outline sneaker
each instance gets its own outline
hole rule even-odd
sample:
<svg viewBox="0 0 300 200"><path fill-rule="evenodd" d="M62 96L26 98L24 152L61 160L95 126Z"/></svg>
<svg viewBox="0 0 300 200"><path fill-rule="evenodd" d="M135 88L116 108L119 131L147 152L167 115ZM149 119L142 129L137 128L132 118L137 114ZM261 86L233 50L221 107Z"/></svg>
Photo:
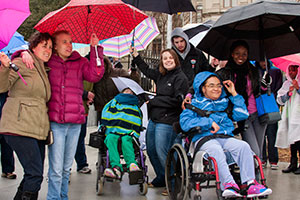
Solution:
<svg viewBox="0 0 300 200"><path fill-rule="evenodd" d="M272 170L278 170L278 168L279 168L277 163L270 163L270 166Z"/></svg>
<svg viewBox="0 0 300 200"><path fill-rule="evenodd" d="M263 161L262 162L262 167L264 170L267 166L267 162Z"/></svg>
<svg viewBox="0 0 300 200"><path fill-rule="evenodd" d="M164 196L168 196L168 192L167 189L164 189L162 193L160 194Z"/></svg>
<svg viewBox="0 0 300 200"><path fill-rule="evenodd" d="M136 171L140 171L140 169L138 165L134 163L131 163L129 169L130 172Z"/></svg>
<svg viewBox="0 0 300 200"><path fill-rule="evenodd" d="M17 177L17 175L16 174L12 172L13 173L2 173L1 177L9 179L16 179Z"/></svg>
<svg viewBox="0 0 300 200"><path fill-rule="evenodd" d="M239 186L235 183L225 183L224 186L225 186L224 190L222 194L222 196L226 198L231 197L242 197L241 193L240 195L240 190Z"/></svg>
<svg viewBox="0 0 300 200"><path fill-rule="evenodd" d="M104 175L107 177L114 178L115 179L116 178L116 174L114 172L111 168L106 168L104 171Z"/></svg>
<svg viewBox="0 0 300 200"><path fill-rule="evenodd" d="M87 167L83 167L82 169L78 170L79 173L86 174L90 174L91 173L91 169Z"/></svg>
<svg viewBox="0 0 300 200"><path fill-rule="evenodd" d="M257 197L270 195L272 192L273 191L269 188L266 188L266 187L260 184L255 180L254 181L252 184L248 185L247 198L250 198Z"/></svg>

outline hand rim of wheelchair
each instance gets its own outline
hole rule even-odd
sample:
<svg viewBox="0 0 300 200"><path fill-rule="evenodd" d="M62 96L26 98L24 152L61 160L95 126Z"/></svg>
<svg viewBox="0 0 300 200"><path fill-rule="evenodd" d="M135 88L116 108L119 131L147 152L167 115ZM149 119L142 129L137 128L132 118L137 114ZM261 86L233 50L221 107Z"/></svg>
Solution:
<svg viewBox="0 0 300 200"><path fill-rule="evenodd" d="M182 200L186 199L187 196L189 192L188 188L189 184L189 164L187 156L185 151L181 145L179 144L174 144L168 153L166 161L165 176L166 187L168 192L168 195L171 200ZM170 171L174 170L174 164L176 164L175 172L172 176ZM174 190L175 190L174 192L172 188L173 180L175 181ZM177 161L176 159L174 153L177 153ZM176 186L180 186L179 191L176 191L179 188Z"/></svg>

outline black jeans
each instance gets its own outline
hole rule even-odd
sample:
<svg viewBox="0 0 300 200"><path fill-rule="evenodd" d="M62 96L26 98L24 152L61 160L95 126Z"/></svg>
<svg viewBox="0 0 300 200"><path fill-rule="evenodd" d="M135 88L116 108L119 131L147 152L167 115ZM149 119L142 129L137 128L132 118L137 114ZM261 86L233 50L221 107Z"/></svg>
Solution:
<svg viewBox="0 0 300 200"><path fill-rule="evenodd" d="M300 141L298 141L296 142L295 143L290 145L291 155L291 157L296 158L297 158L297 153L298 151L300 157Z"/></svg>
<svg viewBox="0 0 300 200"><path fill-rule="evenodd" d="M4 135L0 135L1 153L1 158L2 172L5 173L10 173L14 172L15 168L14 161L13 151L9 145L8 145L3 136Z"/></svg>
<svg viewBox="0 0 300 200"><path fill-rule="evenodd" d="M43 172L45 153L45 141L41 141L33 138L20 136L4 135L5 140L16 153L21 164L24 170L24 175L19 187L22 191L33 192L39 192L43 178Z"/></svg>
<svg viewBox="0 0 300 200"><path fill-rule="evenodd" d="M87 166L88 166L86 153L85 148L85 140L87 129L87 118L86 116L86 121L85 123L81 125L81 129L78 141L75 157L75 160L77 164L77 171L78 171Z"/></svg>
<svg viewBox="0 0 300 200"><path fill-rule="evenodd" d="M278 150L276 146L275 148L276 136L278 127L278 123L273 123L275 124L270 124L268 125L266 130L264 142L263 149L263 161L267 161L269 158L269 162L272 163L278 163ZM266 147L266 137L268 141L268 154L267 156Z"/></svg>

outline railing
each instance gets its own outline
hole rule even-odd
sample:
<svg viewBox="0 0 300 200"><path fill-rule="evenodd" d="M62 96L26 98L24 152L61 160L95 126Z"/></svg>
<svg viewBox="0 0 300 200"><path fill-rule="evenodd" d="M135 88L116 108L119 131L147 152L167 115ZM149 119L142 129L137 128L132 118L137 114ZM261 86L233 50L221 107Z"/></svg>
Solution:
<svg viewBox="0 0 300 200"><path fill-rule="evenodd" d="M148 51L144 51L140 52L140 54L144 61L148 64L150 68L154 69L158 67L159 65L159 59L160 59L159 55L153 52L154 51L146 50ZM156 87L154 81L148 78L143 74L141 72L141 85L144 90L147 91L155 93L156 91Z"/></svg>

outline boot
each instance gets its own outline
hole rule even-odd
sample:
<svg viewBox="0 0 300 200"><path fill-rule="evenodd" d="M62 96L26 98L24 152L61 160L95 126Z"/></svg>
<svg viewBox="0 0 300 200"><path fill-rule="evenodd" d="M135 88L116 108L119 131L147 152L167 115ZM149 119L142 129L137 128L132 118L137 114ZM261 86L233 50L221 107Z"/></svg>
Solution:
<svg viewBox="0 0 300 200"><path fill-rule="evenodd" d="M38 198L38 192L32 192L24 191L22 194L22 199L20 200L37 200Z"/></svg>
<svg viewBox="0 0 300 200"><path fill-rule="evenodd" d="M297 170L297 166L298 158L296 157L291 157L291 160L290 165L285 169L281 171L284 173L288 173L293 172Z"/></svg>
<svg viewBox="0 0 300 200"><path fill-rule="evenodd" d="M294 174L299 175L300 173L300 165L294 172Z"/></svg>

